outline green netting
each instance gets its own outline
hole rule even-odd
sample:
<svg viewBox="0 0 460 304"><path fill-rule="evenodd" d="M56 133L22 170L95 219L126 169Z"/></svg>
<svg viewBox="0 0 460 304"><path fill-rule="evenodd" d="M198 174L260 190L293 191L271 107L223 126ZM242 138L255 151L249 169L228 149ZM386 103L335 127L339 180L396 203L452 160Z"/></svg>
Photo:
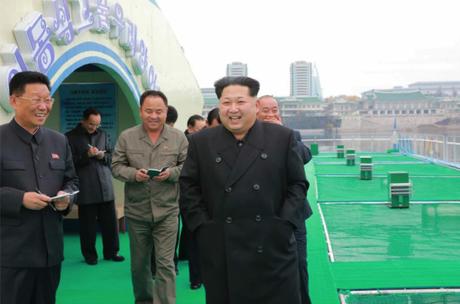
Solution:
<svg viewBox="0 0 460 304"><path fill-rule="evenodd" d="M429 176L456 176L460 177L460 170L428 163L409 164L403 163L398 164L396 163L390 164L374 163L373 168L373 175L386 175L390 171L408 171L410 176L422 175ZM360 165L358 160L355 166L347 166L344 160L342 164L316 165L316 173L320 175L329 174L348 174L346 175L355 174L357 177L360 173Z"/></svg>
<svg viewBox="0 0 460 304"><path fill-rule="evenodd" d="M358 161L360 156L372 156L374 162L383 161L390 161L395 162L399 161L412 162L424 162L424 161L411 157L405 155L397 154L374 153L358 152L356 154L356 158ZM323 153L317 156L313 156L314 163L341 162L346 160L343 159L339 159L336 157L337 153Z"/></svg>
<svg viewBox="0 0 460 304"><path fill-rule="evenodd" d="M456 304L460 303L460 293L451 292L453 293L434 293L412 294L387 294L365 295L349 295L345 296L345 304Z"/></svg>
<svg viewBox="0 0 460 304"><path fill-rule="evenodd" d="M376 261L409 260L413 259L434 261L438 260L449 261L457 261L460 256L460 204L413 204L410 208L402 209L392 209L382 204L352 204L325 204L321 205L331 243L332 251L336 261Z"/></svg>
<svg viewBox="0 0 460 304"><path fill-rule="evenodd" d="M345 202L349 201L353 202L368 201L388 201L388 185L387 178L376 177L371 180L360 180L358 176L317 176L318 197L318 201L337 202ZM410 180L412 184L412 191L411 200L418 201L433 201L456 200L460 200L460 178L445 178L441 176L435 177L423 177L411 176Z"/></svg>

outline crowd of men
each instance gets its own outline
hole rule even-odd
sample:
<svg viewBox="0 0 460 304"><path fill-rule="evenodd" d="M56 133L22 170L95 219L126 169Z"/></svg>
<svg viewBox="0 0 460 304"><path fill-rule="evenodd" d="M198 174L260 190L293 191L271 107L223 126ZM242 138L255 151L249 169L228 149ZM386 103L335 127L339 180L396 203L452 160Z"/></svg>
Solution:
<svg viewBox="0 0 460 304"><path fill-rule="evenodd" d="M147 90L141 96L139 102L140 124L124 130L119 136L113 149L106 133L100 126L103 118L96 108L85 109L79 124L64 135L43 126L53 106L48 77L38 72L19 72L10 80L10 103L16 114L9 123L0 126L0 267L0 303L32 303L55 304L63 257L63 216L69 213L73 203L78 205L81 252L87 265L98 264L98 254L95 247L98 222L102 233L104 259L120 263L126 259L119 255L119 242L112 177L124 182L124 209L129 235L131 275L135 303L176 304L177 247L179 242L179 255L189 260L190 289L197 289L204 285L207 304L279 304L309 304L305 220L312 214L306 196L309 185L303 167L311 158L310 150L302 144L299 133L283 126L276 100L271 95L258 98L259 82L249 77L224 77L214 84L220 106L210 112L206 120L201 115L192 115L187 122L187 130L183 132L173 127L178 115L162 91ZM182 233L178 232L180 218L183 222Z"/></svg>

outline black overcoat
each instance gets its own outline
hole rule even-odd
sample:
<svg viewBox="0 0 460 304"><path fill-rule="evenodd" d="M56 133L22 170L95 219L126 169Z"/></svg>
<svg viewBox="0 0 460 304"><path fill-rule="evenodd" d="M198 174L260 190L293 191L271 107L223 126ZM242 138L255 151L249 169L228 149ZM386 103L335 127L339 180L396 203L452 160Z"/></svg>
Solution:
<svg viewBox="0 0 460 304"><path fill-rule="evenodd" d="M107 133L101 129L90 135L80 123L73 129L66 133L72 152L76 171L80 181L80 192L76 203L80 205L86 205L111 201L114 201L114 193L112 181L111 167L111 156L112 150L108 140ZM99 149L105 151L105 156L101 159L94 157L88 157L89 144Z"/></svg>
<svg viewBox="0 0 460 304"><path fill-rule="evenodd" d="M27 209L22 205L24 193L38 190L49 196L55 196L59 190L70 192L78 189L78 178L75 173L70 148L64 135L52 130L42 127L35 134L37 150L32 149L32 135L16 123L14 118L10 123L0 126L0 266L17 268L40 267L49 267L57 265L63 260L63 232L62 221L64 212L55 211L49 207L38 210Z"/></svg>
<svg viewBox="0 0 460 304"><path fill-rule="evenodd" d="M275 124L256 122L250 130L240 148L231 133L222 126L201 131L191 136L187 159L182 170L180 180L180 206L186 223L191 231L195 231L200 254L202 274L206 292L206 300L208 304L296 304L300 303L298 279L297 252L293 231L297 227L303 224L303 212L308 184L306 180L302 162L295 148L296 143L291 130Z"/></svg>

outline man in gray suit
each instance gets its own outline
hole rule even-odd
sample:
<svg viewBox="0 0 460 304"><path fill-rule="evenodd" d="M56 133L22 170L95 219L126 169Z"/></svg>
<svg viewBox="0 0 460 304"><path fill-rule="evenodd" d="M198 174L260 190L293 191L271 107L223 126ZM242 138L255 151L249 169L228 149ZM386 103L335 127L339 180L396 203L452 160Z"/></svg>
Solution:
<svg viewBox="0 0 460 304"><path fill-rule="evenodd" d="M125 182L125 215L127 220L130 243L132 279L136 303L175 304L176 297L175 288L175 281L176 277L173 260L178 226L178 197L179 193L178 180L181 169L186 157L188 142L184 134L180 131L165 124L167 112L167 98L162 92L150 90L143 93L140 99L140 116L143 124L125 130L119 137L113 153L112 165L113 177ZM151 249L155 249L156 276L153 282L150 266ZM159 169L166 168L160 172L151 169Z"/></svg>

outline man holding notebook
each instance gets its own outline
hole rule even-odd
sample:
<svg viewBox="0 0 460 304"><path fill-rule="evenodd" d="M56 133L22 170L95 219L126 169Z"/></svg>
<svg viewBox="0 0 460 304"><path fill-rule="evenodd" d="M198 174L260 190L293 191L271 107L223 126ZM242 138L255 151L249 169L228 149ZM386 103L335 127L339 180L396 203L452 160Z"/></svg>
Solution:
<svg viewBox="0 0 460 304"><path fill-rule="evenodd" d="M126 130L120 135L114 150L112 161L112 169L114 177L125 182L125 214L127 221L130 240L131 266L134 294L136 303L152 303L172 304L176 302L175 287L175 272L173 260L178 224L178 197L179 193L178 180L181 169L187 153L188 141L182 132L165 124L167 112L167 98L162 92L150 90L142 94L140 100L140 116L142 120L142 124ZM150 266L151 249L155 247L156 267L156 276L153 282Z"/></svg>
<svg viewBox="0 0 460 304"><path fill-rule="evenodd" d="M53 130L43 127L52 108L54 101L50 93L51 88L49 80L44 74L30 71L16 73L9 83L10 96L9 101L15 113L14 118L8 123L0 126L0 299L0 303L30 304L54 304L56 300L56 291L60 282L61 266L63 259L63 229L62 224L63 216L69 212L72 194L78 190L78 178L75 173L71 151L65 136Z"/></svg>

